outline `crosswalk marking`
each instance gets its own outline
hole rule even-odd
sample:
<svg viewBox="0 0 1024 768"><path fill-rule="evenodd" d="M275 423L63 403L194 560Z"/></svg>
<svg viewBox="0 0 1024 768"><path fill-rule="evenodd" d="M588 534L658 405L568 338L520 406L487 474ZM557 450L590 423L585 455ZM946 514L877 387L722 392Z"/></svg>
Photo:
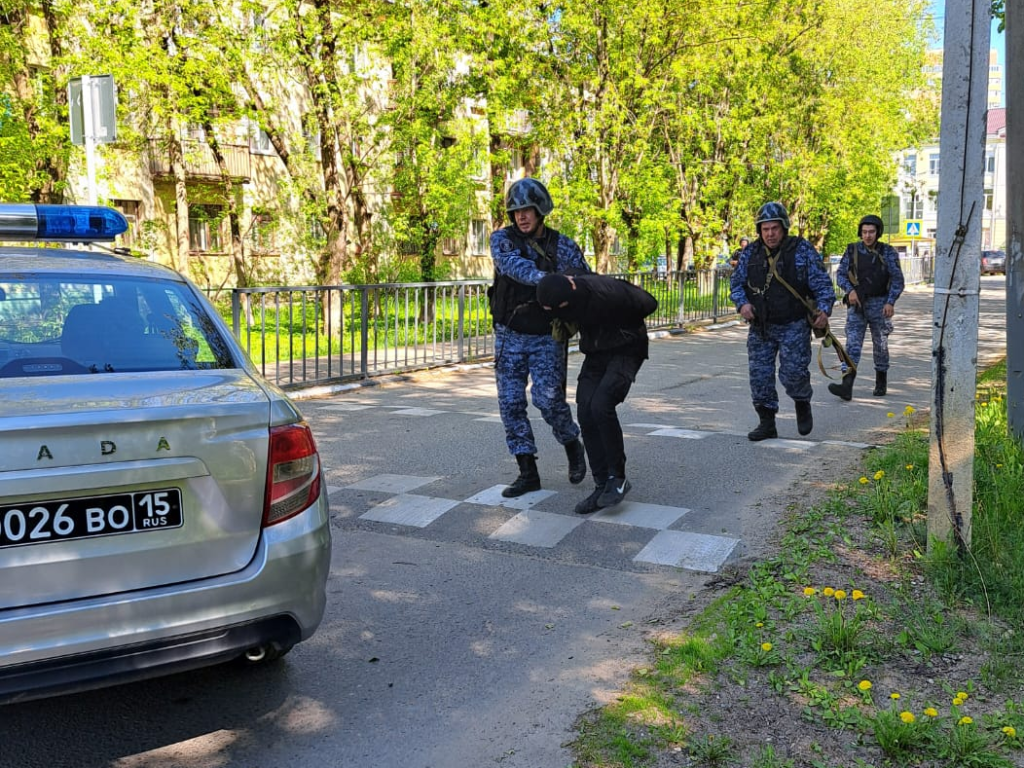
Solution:
<svg viewBox="0 0 1024 768"><path fill-rule="evenodd" d="M555 491L543 490L529 492L517 497L509 498L504 497L500 494L508 486L504 485L495 485L465 500L466 503L490 506L496 506L524 510L529 509L545 499L555 495Z"/></svg>
<svg viewBox="0 0 1024 768"><path fill-rule="evenodd" d="M381 474L363 480L345 487L345 488L355 490L375 491L393 493L405 493L420 487L441 480L440 476L427 477L391 474Z"/></svg>
<svg viewBox="0 0 1024 768"><path fill-rule="evenodd" d="M400 494L384 501L362 515L361 519L420 528L425 528L448 511L458 505L460 501L409 494Z"/></svg>
<svg viewBox="0 0 1024 768"><path fill-rule="evenodd" d="M585 520L581 517L573 517L530 509L521 512L506 522L490 535L489 539L546 548L554 547L567 535Z"/></svg>
<svg viewBox="0 0 1024 768"><path fill-rule="evenodd" d="M622 525L628 525L659 530L665 530L690 511L689 509L631 501L625 501L616 506L599 510L589 518L594 521Z"/></svg>
<svg viewBox="0 0 1024 768"><path fill-rule="evenodd" d="M707 572L717 572L725 562L739 543L738 539L683 531L667 530L658 532L638 554L633 558L634 562L669 566Z"/></svg>

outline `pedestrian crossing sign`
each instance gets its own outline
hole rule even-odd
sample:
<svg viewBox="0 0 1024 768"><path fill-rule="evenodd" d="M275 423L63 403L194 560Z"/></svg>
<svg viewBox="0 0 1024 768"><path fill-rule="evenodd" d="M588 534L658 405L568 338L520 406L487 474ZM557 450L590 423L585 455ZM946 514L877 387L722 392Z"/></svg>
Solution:
<svg viewBox="0 0 1024 768"><path fill-rule="evenodd" d="M905 223L905 236L912 238L917 238L922 236L922 224L921 220L907 220Z"/></svg>

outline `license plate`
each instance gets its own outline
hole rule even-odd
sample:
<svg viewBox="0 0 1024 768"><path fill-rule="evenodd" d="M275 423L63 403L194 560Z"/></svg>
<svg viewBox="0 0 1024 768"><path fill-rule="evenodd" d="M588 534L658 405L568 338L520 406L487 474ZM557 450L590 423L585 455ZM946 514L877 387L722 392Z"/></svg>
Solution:
<svg viewBox="0 0 1024 768"><path fill-rule="evenodd" d="M176 488L12 505L0 505L0 548L101 536L141 532L181 527L183 523L180 491Z"/></svg>

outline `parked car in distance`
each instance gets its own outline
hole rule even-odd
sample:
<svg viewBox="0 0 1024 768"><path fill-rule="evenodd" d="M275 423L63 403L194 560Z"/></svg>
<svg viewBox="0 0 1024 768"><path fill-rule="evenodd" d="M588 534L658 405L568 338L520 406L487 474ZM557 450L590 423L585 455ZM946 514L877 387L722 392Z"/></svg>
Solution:
<svg viewBox="0 0 1024 768"><path fill-rule="evenodd" d="M168 268L126 255L55 245L112 239L128 226L119 212L103 207L0 204L0 242L31 241L26 247L0 246L0 703L9 703L165 674L234 659L264 662L281 656L314 632L323 617L331 548L328 506L319 455L310 429L286 395L259 376L209 302L190 281Z"/></svg>
<svg viewBox="0 0 1024 768"><path fill-rule="evenodd" d="M1005 275L1005 252L1000 250L983 250L981 256L981 274L986 275L1001 274Z"/></svg>

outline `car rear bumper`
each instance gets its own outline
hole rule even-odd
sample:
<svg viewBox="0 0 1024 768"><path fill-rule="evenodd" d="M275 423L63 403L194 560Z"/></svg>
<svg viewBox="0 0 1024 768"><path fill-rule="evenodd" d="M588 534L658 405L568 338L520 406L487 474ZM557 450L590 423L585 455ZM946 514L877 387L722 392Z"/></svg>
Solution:
<svg viewBox="0 0 1024 768"><path fill-rule="evenodd" d="M326 489L316 504L293 518L264 530L253 560L241 571L195 582L43 606L0 610L0 704L103 686L228 660L260 645L288 647L311 636L324 615L331 550L331 539Z"/></svg>

